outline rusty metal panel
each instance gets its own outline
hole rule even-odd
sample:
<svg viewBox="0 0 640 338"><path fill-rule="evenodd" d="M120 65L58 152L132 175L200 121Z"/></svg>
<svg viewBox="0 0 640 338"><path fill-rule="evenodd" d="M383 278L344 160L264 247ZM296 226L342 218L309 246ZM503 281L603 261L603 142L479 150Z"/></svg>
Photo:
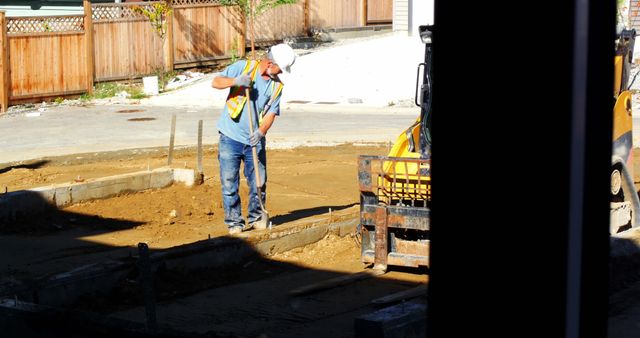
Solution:
<svg viewBox="0 0 640 338"><path fill-rule="evenodd" d="M385 208L379 208L376 212L375 242L375 265L382 267L386 267L387 265L388 246L387 239L388 234L387 223L387 212Z"/></svg>
<svg viewBox="0 0 640 338"><path fill-rule="evenodd" d="M361 206L361 224L370 225L377 225L377 214L379 209L386 209L387 216L386 221L387 228L398 228L422 230L426 231L430 230L430 210L423 208L401 207L397 207L375 206L367 205L365 206Z"/></svg>
<svg viewBox="0 0 640 338"><path fill-rule="evenodd" d="M360 156L358 160L358 179L359 183L360 191L367 192L372 191L371 172L371 160L366 157Z"/></svg>

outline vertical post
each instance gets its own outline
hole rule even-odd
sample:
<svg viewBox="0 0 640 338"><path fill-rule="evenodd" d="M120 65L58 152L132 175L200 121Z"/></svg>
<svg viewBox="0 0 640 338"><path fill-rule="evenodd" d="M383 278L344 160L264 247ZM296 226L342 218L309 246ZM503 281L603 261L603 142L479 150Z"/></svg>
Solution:
<svg viewBox="0 0 640 338"><path fill-rule="evenodd" d="M83 0L84 14L85 41L85 45L87 74L87 82L86 84L88 93L91 94L93 93L94 78L94 63L93 32L92 9L90 0Z"/></svg>
<svg viewBox="0 0 640 338"><path fill-rule="evenodd" d="M0 104L2 113L6 112L8 108L9 91L10 87L9 82L9 66L8 59L9 47L7 33L7 24L6 20L5 11L0 11L0 83Z"/></svg>
<svg viewBox="0 0 640 338"><path fill-rule="evenodd" d="M361 21L361 26L363 27L367 26L367 21L368 15L367 10L368 12L368 0L361 0L362 2L361 6L362 10Z"/></svg>
<svg viewBox="0 0 640 338"><path fill-rule="evenodd" d="M176 120L176 113L172 115L171 125L170 144L169 144L168 165L171 165L172 163L173 152L175 136Z"/></svg>
<svg viewBox="0 0 640 338"><path fill-rule="evenodd" d="M251 37L250 36L251 46L251 50L252 56L250 57L254 60L256 60L255 48L254 44L255 38L254 21L255 23L254 6L254 0L249 0L250 8L250 12L249 21Z"/></svg>
<svg viewBox="0 0 640 338"><path fill-rule="evenodd" d="M387 267L388 249L388 245L387 238L388 234L387 221L388 220L387 213L387 209L384 207L380 207L376 209L375 215L376 219L375 230L375 244L374 261L374 265L373 269L379 270L386 271Z"/></svg>
<svg viewBox="0 0 640 338"><path fill-rule="evenodd" d="M174 39L173 35L174 19L173 10L172 13L168 16L166 38L164 42L163 48L164 52L164 67L165 71L169 71L173 70L174 64ZM169 0L166 2L168 7L172 9L172 1Z"/></svg>
<svg viewBox="0 0 640 338"><path fill-rule="evenodd" d="M154 291L152 274L151 273L151 266L149 257L148 246L144 243L138 243L139 257L138 265L140 273L140 284L143 291L143 296L145 305L147 325L147 329L150 331L157 331L157 320L156 315Z"/></svg>
<svg viewBox="0 0 640 338"><path fill-rule="evenodd" d="M197 152L197 166L196 183L198 184L202 184L204 180L203 167L203 162L202 164L203 156L202 142L203 126L203 120L199 120L198 125L198 129Z"/></svg>
<svg viewBox="0 0 640 338"><path fill-rule="evenodd" d="M240 57L244 58L246 54L246 40L247 28L246 30L247 22L246 17L243 13L243 11L239 8L241 7L237 7L241 17L240 36L239 53Z"/></svg>
<svg viewBox="0 0 640 338"><path fill-rule="evenodd" d="M304 0L304 5L303 3L304 9L304 31L307 36L311 35L310 34L310 20L309 5L309 1L311 0Z"/></svg>

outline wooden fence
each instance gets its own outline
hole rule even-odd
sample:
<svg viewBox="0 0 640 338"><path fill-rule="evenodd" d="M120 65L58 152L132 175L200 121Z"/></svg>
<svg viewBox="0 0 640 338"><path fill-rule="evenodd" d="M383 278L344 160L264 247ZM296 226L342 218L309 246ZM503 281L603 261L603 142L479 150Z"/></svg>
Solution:
<svg viewBox="0 0 640 338"><path fill-rule="evenodd" d="M5 18L2 13L2 23L6 30L3 34L2 64L7 66L1 73L4 78L4 88L2 104L4 111L8 101L18 102L35 98L57 96L83 93L89 91L89 70L87 66L87 42L84 29L84 16L60 16L33 18L27 17Z"/></svg>
<svg viewBox="0 0 640 338"><path fill-rule="evenodd" d="M359 27L365 25L363 11L367 0L308 0L309 20L311 27L324 28Z"/></svg>
<svg viewBox="0 0 640 338"><path fill-rule="evenodd" d="M283 5L269 10L260 16L256 18L255 27L256 41L261 42L265 41L270 42L277 40L281 40L286 37L297 37L306 35L309 28L304 25L308 23L305 17L305 5L306 1L301 1L296 4Z"/></svg>
<svg viewBox="0 0 640 338"><path fill-rule="evenodd" d="M173 13L169 22L167 38L164 42L155 34L147 18L133 11L134 6L143 6L150 10L155 2L104 4L91 4L90 0L84 0L84 15L75 16L33 17L6 18L0 10L0 106L3 113L10 103L15 103L92 92L94 82L136 78L153 73L162 67L166 70L208 63L243 55L248 42L246 25L237 7L222 6L215 0L172 0ZM390 0L299 0L297 4L285 5L271 9L255 20L256 43L279 41L286 37L305 36L311 27L324 28L361 27L367 24L367 15L383 16ZM368 5L376 7L367 9Z"/></svg>
<svg viewBox="0 0 640 338"><path fill-rule="evenodd" d="M227 58L231 55L242 55L244 42L243 33L244 24L242 16L237 8L224 6L214 3L206 3L199 6L187 5L174 5L173 18L173 48L174 64L179 65L189 63L200 63L223 58Z"/></svg>
<svg viewBox="0 0 640 338"><path fill-rule="evenodd" d="M123 79L152 73L159 68L163 68L163 48L162 41L154 32L146 17L133 11L133 5L109 4L92 5L92 17L94 46L93 50L94 68L94 76L97 81L105 81Z"/></svg>

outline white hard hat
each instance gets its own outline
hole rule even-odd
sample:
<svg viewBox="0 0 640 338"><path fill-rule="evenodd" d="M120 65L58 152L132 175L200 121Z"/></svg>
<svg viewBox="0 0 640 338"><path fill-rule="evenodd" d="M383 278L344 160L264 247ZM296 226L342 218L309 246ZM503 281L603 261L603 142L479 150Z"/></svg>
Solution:
<svg viewBox="0 0 640 338"><path fill-rule="evenodd" d="M296 56L292 48L288 44L282 43L271 47L269 53L269 58L281 68L283 72L290 73L291 71L291 66L295 63Z"/></svg>

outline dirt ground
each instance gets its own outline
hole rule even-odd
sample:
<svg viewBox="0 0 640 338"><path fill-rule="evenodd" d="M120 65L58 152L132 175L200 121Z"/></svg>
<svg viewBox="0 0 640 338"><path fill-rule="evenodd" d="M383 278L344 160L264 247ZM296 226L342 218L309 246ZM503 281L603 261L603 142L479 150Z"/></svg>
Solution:
<svg viewBox="0 0 640 338"><path fill-rule="evenodd" d="M80 203L43 216L26 219L6 227L0 241L0 266L12 276L23 276L73 268L69 256L77 256L76 264L86 264L100 257L115 257L136 248L139 242L147 243L151 249L162 249L227 234L222 207L216 147L206 147L203 161L205 184L189 187L177 184L168 188L121 195L114 198ZM361 154L378 155L386 153L388 145L372 146L343 145L335 147L306 147L287 150L268 150L267 208L274 227L287 223L329 213L357 217L359 197L357 182L357 156ZM0 166L0 186L10 191L145 170L167 166L167 148L91 154L82 154ZM196 149L179 149L174 154L172 167L196 168ZM241 178L241 196L245 197L247 193L246 181ZM243 198L243 212L246 216L246 198Z"/></svg>
<svg viewBox="0 0 640 338"><path fill-rule="evenodd" d="M242 264L223 269L212 269L183 275L178 271L158 271L157 276L158 320L164 325L175 329L206 333L214 329L226 333L252 336L267 333L279 336L353 336L353 317L376 310L369 302L373 299L426 283L426 270L407 271L393 269L383 276L308 297L292 298L286 295L289 290L333 277L366 270L360 259L359 237L352 235L341 237L331 234L318 242L268 257L255 257ZM207 147L204 159L205 184L188 187L178 184L168 188L121 195L113 198L80 203L42 216L23 220L4 230L0 235L0 284L73 270L79 266L135 253L138 242L146 242L152 250L168 248L228 234L223 219L216 147ZM369 146L344 145L336 147L310 147L287 150L268 150L268 190L267 205L274 227L329 214L346 219L358 217L357 155L384 155L389 145ZM0 166L0 186L11 191L164 167L167 161L167 149L147 149L93 154L82 154ZM85 295L73 304L73 308L144 323L145 318L142 294L134 281L126 280L105 296ZM174 153L173 168L196 168L195 149L180 149ZM247 194L246 180L242 179L241 197ZM240 303L234 294L247 298ZM249 322L236 314L252 317ZM246 215L246 197L243 201L243 210ZM217 305L211 308L212 297ZM214 325L206 318L215 318Z"/></svg>
<svg viewBox="0 0 640 338"><path fill-rule="evenodd" d="M78 204L48 215L23 221L0 235L0 282L67 270L108 257L121 256L134 251L138 242L145 242L153 249L166 248L226 234L221 203L216 147L209 146L205 150L204 164L205 184L189 188L180 185ZM319 242L271 256L266 260L257 258L231 270L204 272L189 286L177 275L158 276L161 320L175 327L191 327L200 332L208 332L209 326L200 323L198 318L204 314L224 318L227 310L223 308L211 309L205 300L214 297L222 307L227 292L250 293L257 288L269 288L276 284L282 288L291 288L307 281L328 278L328 273L353 273L363 270L357 237L352 236L340 237L330 235ZM388 145L370 146L343 145L336 147L315 147L268 151L268 193L267 208L276 226L325 214L329 211L351 217L357 217L358 206L357 169L356 157L361 154L382 155L388 151ZM36 161L0 165L0 189L10 191L145 170L167 166L167 149L139 149L105 153L79 154ZM427 282L426 271L408 272L400 270L389 272L375 282L358 285L359 302ZM106 299L82 299L74 306L125 318L144 320L142 300L128 291L117 290L120 301L113 302ZM336 317L311 313L315 311L330 311L326 304L309 308L308 320L317 320L317 325L304 324L290 333L311 333L307 329L336 325L335 334L344 333L345 323L332 322ZM627 327L638 327L635 320L614 310L633 306L621 306L615 295L612 299L610 325L612 336L623 337ZM174 153L173 168L196 168L195 149L179 149ZM264 327L259 320L248 326L229 317L226 329L233 332ZM281 314L273 309L276 321L303 321L291 311ZM350 291L346 288L329 295L346 302ZM299 306L309 300L293 303L283 297L279 306ZM640 148L634 150L634 166L640 168ZM353 305L353 316L372 309ZM259 292L254 295L258 302L270 302ZM640 186L640 169L633 173L636 185ZM246 181L242 179L242 197L247 195ZM252 305L233 310L249 313Z"/></svg>
<svg viewBox="0 0 640 338"><path fill-rule="evenodd" d="M15 230L23 234L34 234L58 228L69 229L83 216L92 216L137 224L131 228L90 237L85 239L112 246L135 245L139 242L145 242L154 248L166 248L206 238L226 234L223 217L216 148L211 148L205 153L203 162L205 179L204 185L188 187L178 184L168 188L124 195L109 199L81 203L63 209L69 216L65 219L58 219L54 228L33 224L25 230L24 224ZM336 147L298 148L291 150L268 150L268 161L267 208L274 226L280 224L322 213L347 209L355 210L359 201L357 184L356 159L359 154L379 155L386 151L386 147L365 147L346 145ZM42 164L14 164L12 168L0 169L0 186L10 191L73 181L152 169L165 166L167 160L166 151L151 151L125 157L104 159L93 156L84 161L88 156L74 156L66 158L58 158ZM183 168L196 168L196 162L194 149L183 149L175 154L172 167ZM241 195L243 199L243 211L246 215L247 186L243 176L241 182Z"/></svg>

